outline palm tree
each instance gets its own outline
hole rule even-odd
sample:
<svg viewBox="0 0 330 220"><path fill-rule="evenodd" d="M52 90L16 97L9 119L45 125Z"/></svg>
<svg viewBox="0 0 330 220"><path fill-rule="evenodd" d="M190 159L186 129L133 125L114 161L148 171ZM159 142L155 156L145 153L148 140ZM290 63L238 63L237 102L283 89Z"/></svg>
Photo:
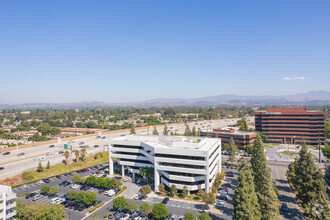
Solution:
<svg viewBox="0 0 330 220"><path fill-rule="evenodd" d="M78 150L75 151L76 162L78 162L79 156L80 154Z"/></svg>
<svg viewBox="0 0 330 220"><path fill-rule="evenodd" d="M84 147L81 151L81 157L83 161L84 159L85 158L87 153L85 148Z"/></svg>
<svg viewBox="0 0 330 220"><path fill-rule="evenodd" d="M70 155L70 152L69 151L65 151L64 154L66 161L67 162Z"/></svg>

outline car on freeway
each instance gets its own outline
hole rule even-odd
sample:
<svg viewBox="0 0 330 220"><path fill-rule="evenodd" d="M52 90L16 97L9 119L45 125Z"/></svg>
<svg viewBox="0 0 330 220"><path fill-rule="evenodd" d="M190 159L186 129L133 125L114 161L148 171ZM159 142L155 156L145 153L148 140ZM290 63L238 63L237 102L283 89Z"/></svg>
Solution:
<svg viewBox="0 0 330 220"><path fill-rule="evenodd" d="M46 159L42 157L38 159L40 160L38 161L45 161Z"/></svg>
<svg viewBox="0 0 330 220"><path fill-rule="evenodd" d="M3 170L4 168L5 167L0 167L0 170Z"/></svg>
<svg viewBox="0 0 330 220"><path fill-rule="evenodd" d="M46 153L46 156L53 155L55 153L53 152L50 152Z"/></svg>
<svg viewBox="0 0 330 220"><path fill-rule="evenodd" d="M36 201L44 197L44 195L40 194L36 195L32 198L32 201Z"/></svg>
<svg viewBox="0 0 330 220"><path fill-rule="evenodd" d="M64 151L59 151L59 154L64 154Z"/></svg>
<svg viewBox="0 0 330 220"><path fill-rule="evenodd" d="M55 147L55 145L50 145L49 148L51 148Z"/></svg>
<svg viewBox="0 0 330 220"><path fill-rule="evenodd" d="M282 203L282 207L281 208L283 211L288 212L289 210L288 205L287 207L287 203L283 202L285 203Z"/></svg>
<svg viewBox="0 0 330 220"><path fill-rule="evenodd" d="M79 142L79 145L83 145L85 143L83 142Z"/></svg>
<svg viewBox="0 0 330 220"><path fill-rule="evenodd" d="M26 195L25 198L26 199L28 199L33 197L37 194L35 193L30 193Z"/></svg>
<svg viewBox="0 0 330 220"><path fill-rule="evenodd" d="M3 153L3 155L9 155L10 153L11 152L7 152Z"/></svg>
<svg viewBox="0 0 330 220"><path fill-rule="evenodd" d="M99 147L99 145L94 145L94 149L95 148Z"/></svg>
<svg viewBox="0 0 330 220"><path fill-rule="evenodd" d="M24 153L23 151L22 153L18 153L17 156L22 156L26 154Z"/></svg>
<svg viewBox="0 0 330 220"><path fill-rule="evenodd" d="M103 136L102 135L101 139L105 139L107 137Z"/></svg>
<svg viewBox="0 0 330 220"><path fill-rule="evenodd" d="M74 143L74 140L71 140L67 143Z"/></svg>
<svg viewBox="0 0 330 220"><path fill-rule="evenodd" d="M162 202L162 203L166 205L168 203L169 199L170 198L164 198Z"/></svg>

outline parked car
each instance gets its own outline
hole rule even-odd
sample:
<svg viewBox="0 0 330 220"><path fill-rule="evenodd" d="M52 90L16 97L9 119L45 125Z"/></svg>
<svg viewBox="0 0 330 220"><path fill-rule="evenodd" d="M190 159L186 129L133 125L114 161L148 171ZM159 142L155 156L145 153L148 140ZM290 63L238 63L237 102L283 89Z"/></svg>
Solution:
<svg viewBox="0 0 330 220"><path fill-rule="evenodd" d="M228 194L228 191L222 190L221 191L220 189L219 194Z"/></svg>
<svg viewBox="0 0 330 220"><path fill-rule="evenodd" d="M58 179L62 179L62 176L60 175L56 175L57 180Z"/></svg>
<svg viewBox="0 0 330 220"><path fill-rule="evenodd" d="M170 198L166 198L164 199L163 199L162 203L166 205L168 203L169 199Z"/></svg>
<svg viewBox="0 0 330 220"><path fill-rule="evenodd" d="M169 219L172 220L176 220L177 218L177 216L175 215L171 215L173 216Z"/></svg>
<svg viewBox="0 0 330 220"><path fill-rule="evenodd" d="M50 183L50 179L48 178L44 178L43 181L45 183Z"/></svg>
<svg viewBox="0 0 330 220"><path fill-rule="evenodd" d="M36 201L42 198L43 197L45 196L41 194L37 194L39 195L35 195L32 200L32 201Z"/></svg>
<svg viewBox="0 0 330 220"><path fill-rule="evenodd" d="M178 220L184 220L184 216L180 216L179 218L178 216Z"/></svg>
<svg viewBox="0 0 330 220"><path fill-rule="evenodd" d="M22 186L22 188L27 189L28 188L28 184L27 186L26 184Z"/></svg>
<svg viewBox="0 0 330 220"><path fill-rule="evenodd" d="M231 184L230 183L226 183L222 186L231 187Z"/></svg>
<svg viewBox="0 0 330 220"><path fill-rule="evenodd" d="M226 194L221 194L219 197L220 200L225 200L225 202L228 198L228 195Z"/></svg>
<svg viewBox="0 0 330 220"><path fill-rule="evenodd" d="M234 177L234 173L230 171L226 173L226 176L230 177Z"/></svg>
<svg viewBox="0 0 330 220"><path fill-rule="evenodd" d="M127 219L131 216L129 214L125 214L124 216L119 219L122 220L129 220Z"/></svg>
<svg viewBox="0 0 330 220"><path fill-rule="evenodd" d="M219 207L224 207L224 202L220 200L216 202L215 206L221 208Z"/></svg>
<svg viewBox="0 0 330 220"><path fill-rule="evenodd" d="M44 184L44 181L43 180L39 180L38 183L40 184Z"/></svg>
<svg viewBox="0 0 330 220"><path fill-rule="evenodd" d="M112 211L108 217L108 219L114 219L116 214L117 214L117 211L113 211L113 213Z"/></svg>
<svg viewBox="0 0 330 220"><path fill-rule="evenodd" d="M30 193L26 195L25 198L26 199L28 199L33 197L37 194L35 193Z"/></svg>
<svg viewBox="0 0 330 220"><path fill-rule="evenodd" d="M288 212L289 210L288 205L287 207L287 203L283 202L285 203L282 203L282 207L281 208L283 211Z"/></svg>

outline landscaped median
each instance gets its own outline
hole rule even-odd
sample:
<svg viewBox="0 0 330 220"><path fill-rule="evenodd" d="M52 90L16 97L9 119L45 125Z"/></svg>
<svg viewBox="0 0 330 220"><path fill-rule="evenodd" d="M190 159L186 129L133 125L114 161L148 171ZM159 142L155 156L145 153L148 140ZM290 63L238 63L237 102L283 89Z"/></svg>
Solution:
<svg viewBox="0 0 330 220"><path fill-rule="evenodd" d="M111 211L109 212L106 214L105 214L104 218L108 219L109 215L113 212Z"/></svg>
<svg viewBox="0 0 330 220"><path fill-rule="evenodd" d="M26 192L22 193L16 196L19 197L24 197L26 195L30 193L31 192Z"/></svg>
<svg viewBox="0 0 330 220"><path fill-rule="evenodd" d="M0 180L0 184L14 187L14 188L22 185L31 183L36 182L45 178L49 178L53 177L57 175L73 172L85 168L91 167L109 162L109 152L101 152L96 153L103 156L99 156L95 159L93 154L88 155L84 160L77 160L79 162L69 161L67 165L63 163L53 165L48 169L44 168L42 172L36 172L37 166L34 170L26 171L21 174L11 177Z"/></svg>
<svg viewBox="0 0 330 220"><path fill-rule="evenodd" d="M101 203L93 207L89 210L89 214L90 213L94 211L98 208L104 205L106 203L102 202Z"/></svg>
<svg viewBox="0 0 330 220"><path fill-rule="evenodd" d="M124 186L114 195L117 196L119 195L127 189L127 186Z"/></svg>

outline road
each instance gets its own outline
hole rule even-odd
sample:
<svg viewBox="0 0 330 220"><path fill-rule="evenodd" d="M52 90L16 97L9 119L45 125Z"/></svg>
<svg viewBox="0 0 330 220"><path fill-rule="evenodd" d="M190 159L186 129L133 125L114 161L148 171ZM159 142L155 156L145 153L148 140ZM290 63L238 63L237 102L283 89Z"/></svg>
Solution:
<svg viewBox="0 0 330 220"><path fill-rule="evenodd" d="M72 145L73 150L75 149L79 149L79 142L84 142L84 145L89 145L90 147L86 149L88 154L102 151L106 150L103 145L108 145L110 140L114 138L118 137L122 135L127 135L130 133L126 131L112 134L104 135L107 138L103 139L94 137L90 138L82 137L81 139L77 139L72 143L64 142L55 144L55 148L49 148L49 144L31 148L23 149L16 151L12 151L10 155L0 155L0 166L6 168L0 171L0 179L2 179L16 175L28 170L37 168L39 161L34 161L33 158L40 156L45 158L46 160L41 163L46 166L48 159L51 164L60 163L64 159L63 155L58 154L59 151L64 151L63 147L59 147L65 144ZM188 123L191 129L193 125L197 128L204 129L211 128L224 127L229 125L236 124L237 119L226 119L230 122L226 122L224 118L220 120L216 120L203 122L198 122ZM185 129L185 124L179 124L174 125L168 124L169 130L175 132L179 133L183 133ZM149 130L146 128L136 130L136 133L142 135L152 134L153 129L154 128L150 126ZM163 127L156 128L160 134L163 132ZM54 154L49 156L45 156L47 152L54 152ZM24 152L26 155L18 157L17 154ZM93 145L99 145L99 148L94 148Z"/></svg>
<svg viewBox="0 0 330 220"><path fill-rule="evenodd" d="M303 219L303 215L298 205L295 197L288 182L285 174L287 170L289 163L289 162L272 161L268 161L268 164L271 169L271 175L274 181L279 193L278 197L281 203L286 202L288 206L289 210L289 212L280 211L281 216L279 217L282 219Z"/></svg>

